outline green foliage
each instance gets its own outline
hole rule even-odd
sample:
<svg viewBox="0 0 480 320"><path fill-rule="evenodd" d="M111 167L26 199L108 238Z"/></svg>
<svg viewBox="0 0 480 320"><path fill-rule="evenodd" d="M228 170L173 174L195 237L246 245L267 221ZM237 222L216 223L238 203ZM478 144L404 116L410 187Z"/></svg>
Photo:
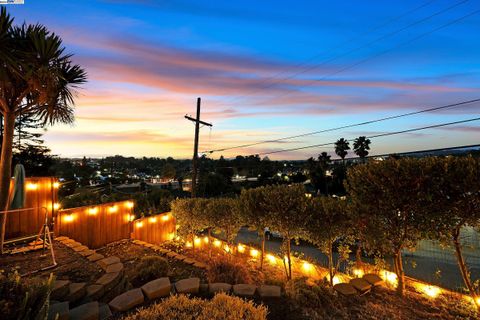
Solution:
<svg viewBox="0 0 480 320"><path fill-rule="evenodd" d="M2 271L0 274L0 312L4 320L14 320L45 319L49 308L49 298L53 285L54 279L52 274L47 281L36 279L22 279L16 271L6 275Z"/></svg>
<svg viewBox="0 0 480 320"><path fill-rule="evenodd" d="M262 190L265 192L262 206L267 214L272 230L279 231L283 238L282 252L287 256L286 266L285 266L287 278L290 279L292 275L291 270L291 261L290 246L291 240L301 237L308 217L308 209L304 186L299 184L289 186L285 185L271 186L266 187Z"/></svg>
<svg viewBox="0 0 480 320"><path fill-rule="evenodd" d="M393 255L395 259L395 270L399 278L398 292L403 295L404 279L401 251L406 248L414 248L419 240L425 236L425 227L431 220L432 191L434 187L428 177L428 173L432 165L432 160L428 158L420 159L403 158L399 160L393 159L354 166L349 170L346 188L350 196L352 206L351 211L352 219L367 247L384 255Z"/></svg>
<svg viewBox="0 0 480 320"><path fill-rule="evenodd" d="M204 216L208 221L208 226L213 226L222 230L225 236L227 243L231 244L235 239L240 228L244 223L239 208L238 200L230 198L214 198L209 200L208 198Z"/></svg>
<svg viewBox="0 0 480 320"><path fill-rule="evenodd" d="M169 272L169 265L167 260L161 257L157 256L146 256L142 257L136 266L136 270L137 272L135 277L134 282L141 284L154 280L158 278L164 277L168 276Z"/></svg>
<svg viewBox="0 0 480 320"><path fill-rule="evenodd" d="M185 199L177 199L173 201L171 205L172 209L172 213L176 220L180 228L176 231L180 236L187 237L192 237L199 231L209 226L208 225L207 221L203 215L205 200L197 198L187 198Z"/></svg>
<svg viewBox="0 0 480 320"><path fill-rule="evenodd" d="M335 242L340 241L344 243L348 242L350 230L350 221L347 214L347 202L338 198L326 197L313 198L310 204L308 221L305 226L304 238L315 244L318 248L328 256L328 264L330 276L330 282L333 287L333 278L341 262L347 260L350 252L349 247L341 244L339 246L339 251L340 255L336 265L334 265L333 256L333 246Z"/></svg>
<svg viewBox="0 0 480 320"><path fill-rule="evenodd" d="M237 297L232 297L220 292L212 300L204 300L197 298L189 298L184 295L172 296L154 305L141 309L135 313L123 318L125 320L168 320L172 319L183 320L236 320L240 319L247 320L266 320L267 310L263 305L257 306L250 301L246 301Z"/></svg>
<svg viewBox="0 0 480 320"><path fill-rule="evenodd" d="M207 278L210 283L221 282L233 284L252 283L252 279L247 265L243 262L236 262L235 260L229 259L226 257L221 256L214 259L209 262L209 268L207 272Z"/></svg>

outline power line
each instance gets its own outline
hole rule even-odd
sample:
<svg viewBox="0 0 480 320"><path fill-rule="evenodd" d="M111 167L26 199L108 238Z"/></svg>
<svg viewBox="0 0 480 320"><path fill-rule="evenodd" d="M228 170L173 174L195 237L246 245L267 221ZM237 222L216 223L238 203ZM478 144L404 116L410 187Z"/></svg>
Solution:
<svg viewBox="0 0 480 320"><path fill-rule="evenodd" d="M255 89L252 93L257 92L263 89L267 89L280 82L287 80L292 79L297 76L316 69L320 67L357 51L368 47L387 38L391 37L406 30L431 19L435 17L453 9L469 1L470 0L463 0L446 8L436 12L424 18L415 21L401 28L388 33L373 40L362 45L358 46L343 53L332 57L319 63L303 69L283 78L281 78L259 89ZM239 96L236 100L243 97L251 96L251 94ZM314 80L315 82L321 80L326 77L323 77L318 80ZM229 103L231 104L235 99Z"/></svg>
<svg viewBox="0 0 480 320"><path fill-rule="evenodd" d="M386 117L368 121L337 127L296 135L270 140L266 140L253 143L240 145L221 149L217 149L208 151L204 151L203 153L211 153L215 152L248 147L267 143L271 143L303 137L312 135L344 129L359 126L366 125L389 120L430 112L444 109L453 108L469 104L480 101L480 98L476 99L470 100L447 105L425 109L393 116Z"/></svg>
<svg viewBox="0 0 480 320"><path fill-rule="evenodd" d="M372 139L382 137L407 133L418 131L435 128L458 124L476 121L480 120L480 116L476 118L472 118L464 120L457 121L444 123L433 125L410 129L384 133L365 137L368 139ZM334 145L336 142L330 142L328 143L318 144L299 147L279 150L272 151L270 152L260 153L257 155L265 155L277 153L288 152L306 149L325 146ZM353 139L349 139L346 141L350 141Z"/></svg>

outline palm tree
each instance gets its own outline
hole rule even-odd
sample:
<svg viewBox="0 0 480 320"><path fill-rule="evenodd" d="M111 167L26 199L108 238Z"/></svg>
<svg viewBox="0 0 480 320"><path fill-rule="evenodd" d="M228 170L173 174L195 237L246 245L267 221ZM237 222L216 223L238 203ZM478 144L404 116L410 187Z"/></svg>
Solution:
<svg viewBox="0 0 480 320"><path fill-rule="evenodd" d="M344 160L347 154L348 154L348 150L350 150L349 142L343 138L341 138L335 142L335 153L342 159L342 163L345 164L345 162Z"/></svg>
<svg viewBox="0 0 480 320"><path fill-rule="evenodd" d="M365 157L369 154L368 150L370 150L370 145L371 141L364 136L360 136L354 140L353 147L354 153L360 157L363 161L365 161Z"/></svg>
<svg viewBox="0 0 480 320"><path fill-rule="evenodd" d="M72 55L64 53L65 49L60 38L45 27L39 24L33 25L12 26L13 20L2 6L0 14L0 58L2 62L0 66L0 112L3 117L4 128L0 161L0 211L8 210L8 193L11 175L12 152L14 128L16 118L23 113L33 114L45 125L52 125L57 122L70 123L74 121L73 112L75 90L80 85L86 82L86 72L79 66L72 63L71 59ZM3 238L5 231L6 216L4 212L1 216L1 241L0 246L3 252Z"/></svg>

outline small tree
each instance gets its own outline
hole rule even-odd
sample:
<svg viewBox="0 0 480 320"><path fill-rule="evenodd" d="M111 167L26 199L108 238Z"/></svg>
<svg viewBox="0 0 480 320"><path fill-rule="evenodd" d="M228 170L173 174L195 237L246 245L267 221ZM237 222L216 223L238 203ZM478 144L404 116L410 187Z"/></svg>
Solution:
<svg viewBox="0 0 480 320"><path fill-rule="evenodd" d="M339 251L341 254L335 266L333 259L333 244L341 239L345 240L345 236L349 234L349 221L346 212L347 205L345 200L340 200L339 198L325 197L319 197L312 200L309 207L309 217L305 227L305 238L314 244L324 253L328 256L328 265L330 286L333 286L333 280L336 273L341 262L347 259L350 251L347 246L339 246Z"/></svg>
<svg viewBox="0 0 480 320"><path fill-rule="evenodd" d="M232 247L239 230L244 223L241 217L238 207L238 200L230 198L215 198L209 200L207 207L208 215L209 225L213 225L217 228L221 229L224 233L227 244Z"/></svg>
<svg viewBox="0 0 480 320"><path fill-rule="evenodd" d="M271 225L269 218L268 212L265 206L266 202L265 194L265 190L264 186L259 188L242 190L239 200L239 205L242 218L248 226L256 230L261 239L261 248L260 266L263 271L263 265L265 253L265 229Z"/></svg>
<svg viewBox="0 0 480 320"><path fill-rule="evenodd" d="M476 303L479 295L470 277L470 273L462 252L462 246L460 242L460 232L463 227L468 226L476 228L480 228L480 160L469 156L467 157L455 157L439 158L434 160L434 169L429 176L432 178L431 184L437 188L434 193L434 202L436 206L432 211L435 216L429 228L432 232L431 237L447 245L453 244L460 272L466 287Z"/></svg>
<svg viewBox="0 0 480 320"><path fill-rule="evenodd" d="M197 213L199 212L199 199L193 198L187 199L177 199L172 202L172 213L176 220L178 225L178 229L177 231L179 235L191 239L192 243L193 250L195 250L194 243L196 233L204 228L205 224L203 219L198 219ZM200 199L201 202L204 199Z"/></svg>
<svg viewBox="0 0 480 320"><path fill-rule="evenodd" d="M307 202L304 186L299 184L289 186L285 185L269 186L264 188L265 195L262 206L264 206L268 219L271 224L270 227L274 230L280 232L283 238L282 252L285 256L287 261L284 260L286 275L288 280L292 279L291 256L291 240L301 237L308 217Z"/></svg>
<svg viewBox="0 0 480 320"><path fill-rule="evenodd" d="M428 208L432 203L431 192L428 177L429 159L406 159L380 161L356 166L349 170L346 187L351 198L352 208L356 213L358 221L364 221L367 232L365 234L366 245L371 250L376 250L385 255L394 255L394 270L398 277L398 283L397 292L403 296L405 285L402 258L402 250L415 247L417 243L422 237L425 230L425 223L431 219Z"/></svg>

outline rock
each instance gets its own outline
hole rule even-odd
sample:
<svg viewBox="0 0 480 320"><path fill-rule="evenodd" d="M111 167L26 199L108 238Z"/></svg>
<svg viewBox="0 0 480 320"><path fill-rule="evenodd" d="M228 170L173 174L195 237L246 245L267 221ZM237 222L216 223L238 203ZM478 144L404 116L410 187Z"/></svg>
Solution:
<svg viewBox="0 0 480 320"><path fill-rule="evenodd" d="M97 300L101 298L104 294L105 290L104 291L104 286L99 284L91 284L93 285L88 285L86 288L86 296L91 299L93 300Z"/></svg>
<svg viewBox="0 0 480 320"><path fill-rule="evenodd" d="M196 262L195 260L188 258L182 261L185 263L191 265L195 264Z"/></svg>
<svg viewBox="0 0 480 320"><path fill-rule="evenodd" d="M99 315L98 319L101 320L107 319L108 318L112 316L112 313L108 305L103 303L101 304L99 304Z"/></svg>
<svg viewBox="0 0 480 320"><path fill-rule="evenodd" d="M190 278L186 279L180 280L175 283L175 288L178 293L191 293L195 294L199 292L200 280L199 278Z"/></svg>
<svg viewBox="0 0 480 320"><path fill-rule="evenodd" d="M208 293L209 289L209 285L205 283L201 283L199 287L199 292L202 293Z"/></svg>
<svg viewBox="0 0 480 320"><path fill-rule="evenodd" d="M177 252L169 251L166 255L169 257L173 258L177 256L179 254L175 253Z"/></svg>
<svg viewBox="0 0 480 320"><path fill-rule="evenodd" d="M60 241L68 240L69 238L65 236L58 236L60 237L55 237L55 240Z"/></svg>
<svg viewBox="0 0 480 320"><path fill-rule="evenodd" d="M179 254L176 256L175 255L175 259L182 261L188 258L189 257Z"/></svg>
<svg viewBox="0 0 480 320"><path fill-rule="evenodd" d="M93 301L95 302L90 302L79 306L70 310L69 314L71 320L97 320L99 315L99 305L97 301Z"/></svg>
<svg viewBox="0 0 480 320"><path fill-rule="evenodd" d="M243 297L253 297L257 288L255 285L247 284L235 284L237 285L233 285L233 291L234 295L240 296Z"/></svg>
<svg viewBox="0 0 480 320"><path fill-rule="evenodd" d="M161 297L165 297L169 295L171 289L171 285L170 281L168 277L163 277L165 278L160 278L149 282L142 286L141 289L147 298L151 300L154 299Z"/></svg>
<svg viewBox="0 0 480 320"><path fill-rule="evenodd" d="M112 264L106 267L106 273L112 273L119 272L123 272L124 267L123 263L119 262L119 263Z"/></svg>
<svg viewBox="0 0 480 320"><path fill-rule="evenodd" d="M58 302L60 303L55 303L51 304L48 313L47 319L50 320L55 320L53 319L60 320L68 320L69 318L69 302Z"/></svg>
<svg viewBox="0 0 480 320"><path fill-rule="evenodd" d="M111 256L98 261L97 262L102 269L106 270L106 268L110 265L115 264L121 262L119 258L115 256Z"/></svg>
<svg viewBox="0 0 480 320"><path fill-rule="evenodd" d="M163 248L161 248L157 250L159 251L159 252L164 254L168 254L166 253L170 252L170 250Z"/></svg>
<svg viewBox="0 0 480 320"><path fill-rule="evenodd" d="M104 259L104 256L101 254L95 253L91 255L86 258L90 261L93 262Z"/></svg>
<svg viewBox="0 0 480 320"><path fill-rule="evenodd" d="M207 269L208 267L208 265L202 262L198 262L198 261L194 263L193 266L199 268L203 269Z"/></svg>
<svg viewBox="0 0 480 320"><path fill-rule="evenodd" d="M355 278L351 280L350 281L349 283L356 289L362 292L365 292L371 289L372 285L369 282L362 278Z"/></svg>
<svg viewBox="0 0 480 320"><path fill-rule="evenodd" d="M139 240L135 240L132 242L139 245L143 245L142 246L146 244L146 242Z"/></svg>
<svg viewBox="0 0 480 320"><path fill-rule="evenodd" d="M384 280L379 276L376 274L366 274L363 276L363 280L364 279L372 285L375 286L383 285L384 284Z"/></svg>
<svg viewBox="0 0 480 320"><path fill-rule="evenodd" d="M85 296L86 292L86 283L71 283L69 286L69 293L66 299L67 300L71 302L74 302L79 300Z"/></svg>
<svg viewBox="0 0 480 320"><path fill-rule="evenodd" d="M154 246L153 244L149 243L145 243L144 246L148 248L150 248Z"/></svg>
<svg viewBox="0 0 480 320"><path fill-rule="evenodd" d="M85 257L91 256L91 255L95 254L95 251L93 250L87 249L89 250L86 250L78 252L81 255Z"/></svg>
<svg viewBox="0 0 480 320"><path fill-rule="evenodd" d="M68 295L70 282L69 280L56 280L55 282L50 296L52 300L62 300Z"/></svg>
<svg viewBox="0 0 480 320"><path fill-rule="evenodd" d="M120 281L121 277L121 273L116 272L118 273L107 273L105 274L96 281L96 284L103 285L104 287L105 292L107 292L115 286Z"/></svg>
<svg viewBox="0 0 480 320"><path fill-rule="evenodd" d="M136 306L141 305L144 301L144 297L141 289L137 288L138 289L133 289L126 292L116 297L111 301L109 303L109 307L114 311L120 312L129 310Z"/></svg>
<svg viewBox="0 0 480 320"><path fill-rule="evenodd" d="M74 248L82 245L81 243L77 242L73 241L75 242L67 243L66 245L71 248Z"/></svg>
<svg viewBox="0 0 480 320"><path fill-rule="evenodd" d="M75 252L86 251L84 250L88 250L90 249L86 246L82 245L78 246L72 248Z"/></svg>
<svg viewBox="0 0 480 320"><path fill-rule="evenodd" d="M356 289L350 284L344 283L339 283L335 285L334 285L333 289L343 295L348 296L356 295L357 293Z"/></svg>
<svg viewBox="0 0 480 320"><path fill-rule="evenodd" d="M209 292L210 294L214 294L220 292L224 292L228 293L232 289L232 285L227 283L210 283L209 286Z"/></svg>
<svg viewBox="0 0 480 320"><path fill-rule="evenodd" d="M281 295L281 289L279 286L271 285L262 285L258 288L258 292L261 298L265 298L280 297Z"/></svg>
<svg viewBox="0 0 480 320"><path fill-rule="evenodd" d="M67 244L77 242L73 239L68 239L64 240L61 240L59 241L66 245Z"/></svg>

